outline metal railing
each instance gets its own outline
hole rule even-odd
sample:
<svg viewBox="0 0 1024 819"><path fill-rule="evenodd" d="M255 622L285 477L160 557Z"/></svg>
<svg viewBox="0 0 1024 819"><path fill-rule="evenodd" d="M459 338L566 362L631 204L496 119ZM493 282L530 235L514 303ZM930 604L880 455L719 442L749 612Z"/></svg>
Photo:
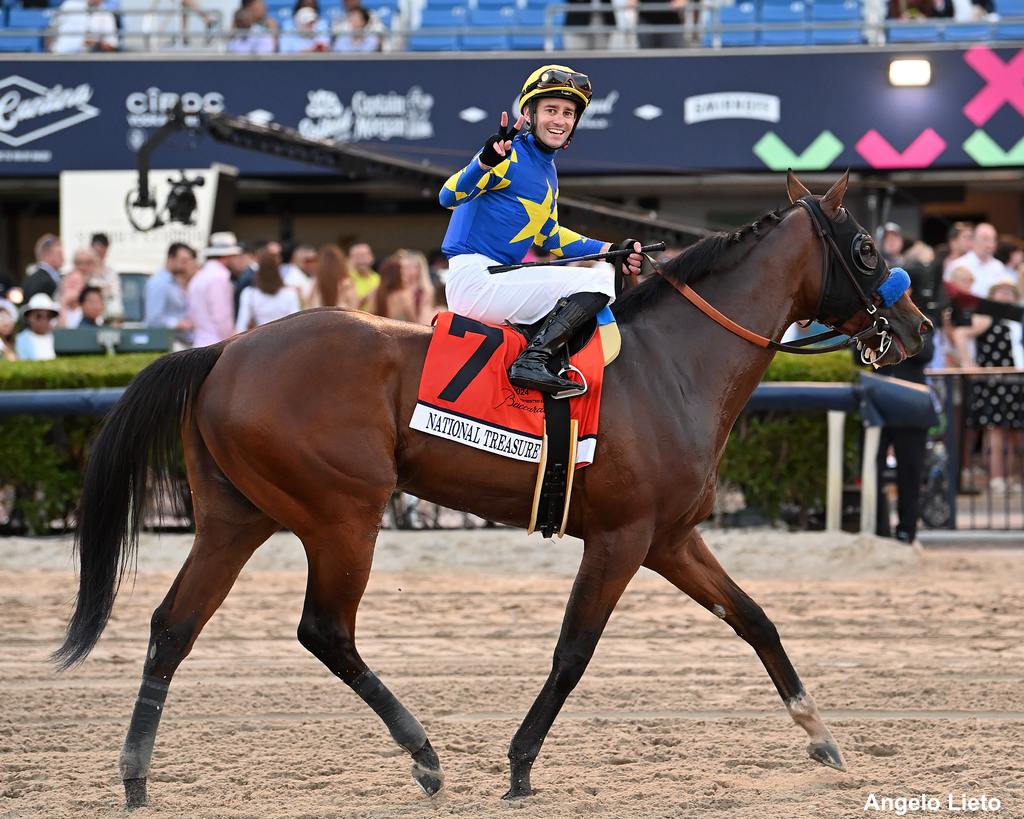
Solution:
<svg viewBox="0 0 1024 819"><path fill-rule="evenodd" d="M944 425L940 439L942 444L941 452L926 459L927 471L922 506L930 499L929 486L933 493L944 492L946 519L943 524L939 516L925 522L935 528L970 530L1013 531L1024 530L1024 397L1012 420L1005 420L1006 426L979 427L976 412L971 406L973 397L980 396L979 388L988 388L996 394L1008 394L1010 385L1019 386L1024 394L1024 369L1006 368L931 369L928 374L943 406Z"/></svg>

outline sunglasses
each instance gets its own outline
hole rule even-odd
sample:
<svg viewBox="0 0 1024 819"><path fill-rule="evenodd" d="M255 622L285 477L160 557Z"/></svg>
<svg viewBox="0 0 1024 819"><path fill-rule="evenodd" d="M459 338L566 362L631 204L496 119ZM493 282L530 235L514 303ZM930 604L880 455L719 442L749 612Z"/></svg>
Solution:
<svg viewBox="0 0 1024 819"><path fill-rule="evenodd" d="M581 73L570 72L559 69L548 69L543 72L535 83L535 87L540 89L565 86L567 84L584 94L589 101L592 94L592 87L588 76Z"/></svg>

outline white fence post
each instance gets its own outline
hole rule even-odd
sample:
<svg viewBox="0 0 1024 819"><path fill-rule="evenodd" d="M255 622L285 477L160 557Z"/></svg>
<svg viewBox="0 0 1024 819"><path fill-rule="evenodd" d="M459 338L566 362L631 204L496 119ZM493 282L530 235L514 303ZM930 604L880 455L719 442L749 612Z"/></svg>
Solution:
<svg viewBox="0 0 1024 819"><path fill-rule="evenodd" d="M828 410L827 414L828 430L827 479L825 530L832 532L841 530L843 469L843 443L846 413L842 411Z"/></svg>

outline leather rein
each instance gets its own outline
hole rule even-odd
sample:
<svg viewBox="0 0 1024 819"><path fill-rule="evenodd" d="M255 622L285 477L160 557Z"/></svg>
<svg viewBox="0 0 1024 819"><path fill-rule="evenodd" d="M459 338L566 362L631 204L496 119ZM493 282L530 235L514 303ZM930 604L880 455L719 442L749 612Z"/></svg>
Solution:
<svg viewBox="0 0 1024 819"><path fill-rule="evenodd" d="M821 223L819 215L806 199L801 199L794 203L806 209L821 243L823 259L822 278L823 293L828 280L828 273L834 260L838 260L856 294L863 304L868 315L873 318L872 324L856 334L830 345L811 347L815 344L846 335L834 329L792 342L779 342L745 328L725 315L707 301L688 285L675 282L671 278L663 276L678 292L706 316L733 334L761 348L795 354L810 355L838 351L877 336L883 338L879 351L886 349L891 342L891 334L887 319L878 313L878 308L860 286L829 230ZM662 266L647 256L657 274L662 275Z"/></svg>

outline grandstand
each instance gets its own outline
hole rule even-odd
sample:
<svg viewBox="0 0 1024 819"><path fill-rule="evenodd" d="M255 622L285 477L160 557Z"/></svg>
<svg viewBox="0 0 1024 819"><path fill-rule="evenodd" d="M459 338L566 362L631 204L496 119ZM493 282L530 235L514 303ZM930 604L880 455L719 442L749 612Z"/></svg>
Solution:
<svg viewBox="0 0 1024 819"><path fill-rule="evenodd" d="M988 42L996 44L1024 38L1024 0L999 0L995 13L984 13L975 5L948 18L887 19L882 0L739 0L728 3L711 2L689 3L676 28L687 46L703 48L739 48ZM371 13L384 50L420 52L562 50L564 32L580 28L565 26L566 12L581 8L547 0L365 0L362 5ZM183 14L177 0L107 0L98 8L116 13L120 37L119 51L147 51L167 49L204 52L231 50L233 4L228 0L199 2L202 13ZM13 0L4 0L0 8L0 52L41 52L51 48L63 14L60 0L30 0L31 8ZM634 8L617 7L615 26L587 27L588 32L607 34L609 49L635 49L638 34L667 32L666 26L638 23L638 12L658 12L674 8L668 3L643 3ZM322 0L317 31L337 34L345 16L341 0ZM293 0L266 0L267 9L283 34L292 30Z"/></svg>

